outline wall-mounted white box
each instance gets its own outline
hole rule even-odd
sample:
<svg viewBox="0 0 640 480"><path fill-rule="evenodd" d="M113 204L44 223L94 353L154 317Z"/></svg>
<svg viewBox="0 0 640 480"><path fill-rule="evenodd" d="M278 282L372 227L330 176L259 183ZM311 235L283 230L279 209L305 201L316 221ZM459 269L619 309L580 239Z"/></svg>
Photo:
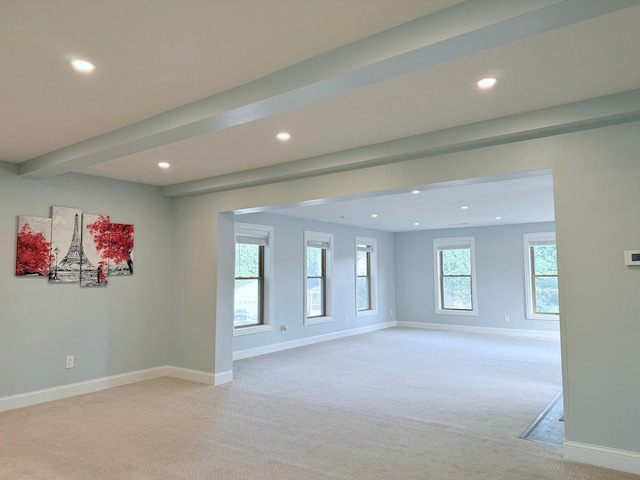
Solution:
<svg viewBox="0 0 640 480"><path fill-rule="evenodd" d="M624 253L625 265L634 266L640 266L640 250L625 250Z"/></svg>

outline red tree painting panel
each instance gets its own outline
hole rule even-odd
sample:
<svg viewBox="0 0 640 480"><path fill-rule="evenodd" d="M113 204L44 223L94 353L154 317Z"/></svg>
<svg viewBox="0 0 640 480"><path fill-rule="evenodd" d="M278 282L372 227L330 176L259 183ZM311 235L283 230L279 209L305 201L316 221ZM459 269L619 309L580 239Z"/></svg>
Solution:
<svg viewBox="0 0 640 480"><path fill-rule="evenodd" d="M109 271L109 275L133 275L133 267L134 233L134 225L126 224L109 223L108 217L102 217L92 223L87 223L87 229L92 236L95 247L102 259L108 261Z"/></svg>
<svg viewBox="0 0 640 480"><path fill-rule="evenodd" d="M50 266L53 260L53 256L51 252L51 219L43 217L18 216L18 228L16 258L16 276L48 276L50 271Z"/></svg>
<svg viewBox="0 0 640 480"><path fill-rule="evenodd" d="M134 225L130 224L116 224L112 223L110 230L109 270L111 275L133 275L134 230Z"/></svg>

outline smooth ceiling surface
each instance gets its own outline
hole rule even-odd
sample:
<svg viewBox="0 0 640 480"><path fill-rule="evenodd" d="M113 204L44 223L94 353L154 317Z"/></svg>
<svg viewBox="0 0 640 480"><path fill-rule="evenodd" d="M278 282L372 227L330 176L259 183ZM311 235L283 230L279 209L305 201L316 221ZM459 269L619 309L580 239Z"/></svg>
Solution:
<svg viewBox="0 0 640 480"><path fill-rule="evenodd" d="M404 0L397 2L378 0L319 1L279 0L161 0L157 1L9 0L0 3L0 103L2 110L0 129L0 161L20 162L238 86L325 52L459 2L455 0ZM67 60L75 56L85 57L97 65L92 76L79 75L70 69Z"/></svg>
<svg viewBox="0 0 640 480"><path fill-rule="evenodd" d="M554 222L553 180L548 171L520 178L499 178L423 186L418 186L412 191L384 193L371 197L343 200L337 199L309 205L272 209L267 210L276 214L359 227L396 232L491 226L522 223Z"/></svg>

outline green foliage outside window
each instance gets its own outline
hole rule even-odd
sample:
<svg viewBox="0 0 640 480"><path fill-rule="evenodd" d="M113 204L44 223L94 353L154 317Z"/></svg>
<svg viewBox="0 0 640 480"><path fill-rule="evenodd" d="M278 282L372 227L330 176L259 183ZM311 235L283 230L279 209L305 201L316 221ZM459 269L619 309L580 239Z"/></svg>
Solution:
<svg viewBox="0 0 640 480"><path fill-rule="evenodd" d="M253 244L248 244L236 243L235 248L235 282L234 305L234 327L243 327L261 324L262 319L262 291L263 285L261 271L261 253L262 246Z"/></svg>
<svg viewBox="0 0 640 480"><path fill-rule="evenodd" d="M325 263L326 259L325 248L308 246L306 259L307 265L307 318L320 317L326 315Z"/></svg>
<svg viewBox="0 0 640 480"><path fill-rule="evenodd" d="M441 287L441 300L443 309L472 310L471 260L471 251L468 247L458 249L446 249L440 251Z"/></svg>
<svg viewBox="0 0 640 480"><path fill-rule="evenodd" d="M356 288L357 311L363 311L371 309L370 275L370 252L359 250L356 253L356 273L357 277Z"/></svg>
<svg viewBox="0 0 640 480"><path fill-rule="evenodd" d="M534 278L535 313L552 314L559 314L557 253L555 245L542 245L540 246L532 246L532 267Z"/></svg>
<svg viewBox="0 0 640 480"><path fill-rule="evenodd" d="M323 249L315 247L307 247L307 277L319 277L323 276Z"/></svg>
<svg viewBox="0 0 640 480"><path fill-rule="evenodd" d="M259 277L259 255L260 247L259 245L245 244L241 244L237 243L235 246L235 277Z"/></svg>

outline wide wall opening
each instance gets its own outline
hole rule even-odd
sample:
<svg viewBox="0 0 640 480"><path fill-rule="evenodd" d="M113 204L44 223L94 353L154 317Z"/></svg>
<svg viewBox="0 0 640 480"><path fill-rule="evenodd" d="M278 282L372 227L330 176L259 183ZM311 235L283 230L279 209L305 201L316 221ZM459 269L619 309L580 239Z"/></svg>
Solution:
<svg viewBox="0 0 640 480"><path fill-rule="evenodd" d="M235 254L233 316L233 351L234 361L395 326L439 332L500 335L516 343L505 345L503 354L521 359L522 395L531 396L536 383L545 385L536 401L539 407L519 433L529 427L561 391L557 255L555 248L552 177L548 170L515 176L486 178L435 185L424 185L362 198L321 200L307 204L260 208L247 212L235 212ZM538 358L547 373L543 380L532 374ZM534 438L556 444L562 441L562 429L555 428L554 438ZM526 338L528 354L516 354L514 348ZM517 390L508 394L518 396Z"/></svg>

